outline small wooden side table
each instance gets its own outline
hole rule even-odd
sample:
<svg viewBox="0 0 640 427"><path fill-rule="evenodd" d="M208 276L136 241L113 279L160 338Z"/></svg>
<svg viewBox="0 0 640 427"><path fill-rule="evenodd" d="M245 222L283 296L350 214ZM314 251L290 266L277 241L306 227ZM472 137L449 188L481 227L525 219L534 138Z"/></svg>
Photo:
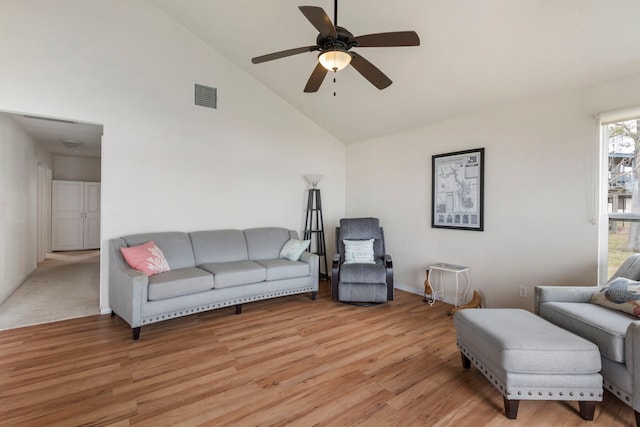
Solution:
<svg viewBox="0 0 640 427"><path fill-rule="evenodd" d="M425 300L431 305L435 302L437 297L444 301L446 295L453 300L455 307L464 302L471 285L470 267L445 263L438 263L429 266L426 271L426 281L431 282L432 292L429 299L425 289ZM446 273L453 273L455 277L455 293L446 293L444 277ZM461 290L460 286L460 275L463 276L465 283ZM438 271L438 275L432 274Z"/></svg>

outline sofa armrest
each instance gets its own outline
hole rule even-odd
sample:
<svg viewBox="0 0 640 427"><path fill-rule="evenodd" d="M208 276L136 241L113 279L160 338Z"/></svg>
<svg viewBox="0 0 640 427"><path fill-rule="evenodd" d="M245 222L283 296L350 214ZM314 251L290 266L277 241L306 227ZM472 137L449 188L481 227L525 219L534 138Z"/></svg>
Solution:
<svg viewBox="0 0 640 427"><path fill-rule="evenodd" d="M311 274L312 278L313 289L317 292L319 288L319 267L320 269L319 257L317 254L310 252L305 251L299 256L299 261L309 264Z"/></svg>
<svg viewBox="0 0 640 427"><path fill-rule="evenodd" d="M120 252L120 248L125 245L121 239L111 239L109 243L109 304L113 312L114 312L122 318L133 328L141 326L142 322L142 305L148 300L148 277L143 273L130 268L124 260Z"/></svg>
<svg viewBox="0 0 640 427"><path fill-rule="evenodd" d="M632 399L631 406L635 409L640 407L640 393L637 392L640 390L640 319L639 321L633 321L627 328L625 339L625 366L632 378ZM634 368L639 367L638 371Z"/></svg>
<svg viewBox="0 0 640 427"><path fill-rule="evenodd" d="M536 314L539 314L539 307L542 303L551 301L558 302L567 302L588 303L593 295L601 289L599 286L591 286L587 287L583 286L536 286L534 300Z"/></svg>
<svg viewBox="0 0 640 427"><path fill-rule="evenodd" d="M318 260L318 256L315 254L311 252L303 251L299 258L299 261L304 262L309 264L313 264L314 262Z"/></svg>

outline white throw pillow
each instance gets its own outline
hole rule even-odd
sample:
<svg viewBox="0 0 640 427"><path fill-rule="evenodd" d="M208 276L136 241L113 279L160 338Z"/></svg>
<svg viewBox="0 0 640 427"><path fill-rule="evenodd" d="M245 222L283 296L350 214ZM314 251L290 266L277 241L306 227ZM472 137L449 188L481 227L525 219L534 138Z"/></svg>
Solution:
<svg viewBox="0 0 640 427"><path fill-rule="evenodd" d="M369 239L367 240L343 240L345 248L345 264L356 263L360 263L375 264L373 246L374 239Z"/></svg>
<svg viewBox="0 0 640 427"><path fill-rule="evenodd" d="M297 261L301 255L307 248L310 244L310 240L305 240L289 239L285 244L281 250L280 254L280 258L285 258L291 261Z"/></svg>

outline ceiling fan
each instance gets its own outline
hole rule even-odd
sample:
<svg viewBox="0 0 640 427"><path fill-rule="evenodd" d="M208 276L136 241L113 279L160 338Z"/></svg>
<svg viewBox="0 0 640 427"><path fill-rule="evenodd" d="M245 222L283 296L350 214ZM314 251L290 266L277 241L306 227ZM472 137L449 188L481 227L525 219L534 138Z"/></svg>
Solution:
<svg viewBox="0 0 640 427"><path fill-rule="evenodd" d="M421 45L416 31L404 31L368 34L355 37L346 29L337 25L337 0L334 0L334 24L322 8L313 6L298 6L303 14L319 32L315 45L290 49L252 58L252 63L257 64L306 52L320 51L318 62L306 84L304 92L317 92L321 85L328 71L337 71L351 65L364 77L377 88L381 90L392 84L391 80L375 66L359 54L350 49L358 47L382 47L415 46Z"/></svg>

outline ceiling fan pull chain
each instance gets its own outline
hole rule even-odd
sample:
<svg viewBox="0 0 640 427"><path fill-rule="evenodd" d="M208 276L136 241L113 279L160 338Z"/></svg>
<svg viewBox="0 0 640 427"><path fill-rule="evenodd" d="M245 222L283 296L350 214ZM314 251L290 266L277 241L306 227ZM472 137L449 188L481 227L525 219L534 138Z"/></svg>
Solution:
<svg viewBox="0 0 640 427"><path fill-rule="evenodd" d="M336 82L336 77L337 71L338 70L334 69L334 78L333 76L334 90L333 95L335 98L336 94L335 86Z"/></svg>

